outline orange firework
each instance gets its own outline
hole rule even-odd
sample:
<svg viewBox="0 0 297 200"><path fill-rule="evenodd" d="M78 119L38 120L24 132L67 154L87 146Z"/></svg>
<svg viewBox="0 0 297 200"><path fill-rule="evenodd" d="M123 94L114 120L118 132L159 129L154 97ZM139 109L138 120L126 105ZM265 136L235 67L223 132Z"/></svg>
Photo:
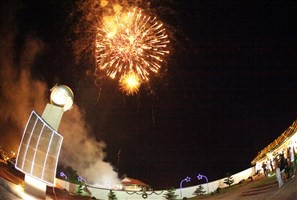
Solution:
<svg viewBox="0 0 297 200"><path fill-rule="evenodd" d="M168 48L169 40L162 23L157 20L156 17L153 18L144 14L142 10L138 8L134 8L128 12L122 12L113 17L107 17L103 18L102 26L98 28L96 42L96 54L97 68L104 71L110 78L117 78L120 80L124 80L122 76L134 73L134 77L137 77L139 83L150 80L149 79L150 74L157 73L160 68L164 58L169 53Z"/></svg>
<svg viewBox="0 0 297 200"><path fill-rule="evenodd" d="M128 95L134 95L132 94L137 93L141 84L141 83L137 75L132 71L129 74L125 75L123 75L119 82L120 88L122 91Z"/></svg>

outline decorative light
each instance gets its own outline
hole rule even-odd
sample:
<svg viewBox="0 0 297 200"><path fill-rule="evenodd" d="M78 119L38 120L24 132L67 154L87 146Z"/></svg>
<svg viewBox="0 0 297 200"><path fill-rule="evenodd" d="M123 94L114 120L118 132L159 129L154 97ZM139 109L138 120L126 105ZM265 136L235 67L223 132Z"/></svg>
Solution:
<svg viewBox="0 0 297 200"><path fill-rule="evenodd" d="M208 183L208 178L206 176L199 174L197 176L198 181L199 180L203 180L201 179L205 178L207 183Z"/></svg>
<svg viewBox="0 0 297 200"><path fill-rule="evenodd" d="M180 182L180 194L182 198L182 183L185 182L190 182L191 181L191 177L188 177L188 176Z"/></svg>
<svg viewBox="0 0 297 200"><path fill-rule="evenodd" d="M51 93L50 97L51 103L57 106L61 107L66 111L71 109L73 104L74 95L72 91L68 86L64 85L56 85L51 89Z"/></svg>
<svg viewBox="0 0 297 200"><path fill-rule="evenodd" d="M205 176L201 174L199 174L198 173L197 178L199 181L203 179L203 177L206 181L208 183L208 178ZM209 192L208 184L207 185L207 189Z"/></svg>
<svg viewBox="0 0 297 200"><path fill-rule="evenodd" d="M60 177L64 177L65 179L69 179L68 178L64 172L60 172Z"/></svg>
<svg viewBox="0 0 297 200"><path fill-rule="evenodd" d="M86 185L86 180L80 176L78 176L78 181L81 182L83 181Z"/></svg>

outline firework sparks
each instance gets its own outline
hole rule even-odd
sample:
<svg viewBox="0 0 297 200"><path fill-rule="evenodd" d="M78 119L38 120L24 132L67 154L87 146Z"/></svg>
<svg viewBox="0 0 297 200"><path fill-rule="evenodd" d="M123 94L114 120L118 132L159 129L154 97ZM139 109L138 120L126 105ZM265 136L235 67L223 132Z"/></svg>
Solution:
<svg viewBox="0 0 297 200"><path fill-rule="evenodd" d="M115 17L105 17L103 21L102 26L98 28L96 42L96 53L97 69L103 70L110 78L119 78L121 87L128 93L132 93L137 92L141 83L149 80L150 74L157 73L160 68L165 57L169 53L168 48L169 40L162 23L157 20L156 17L153 18L144 14L142 10L134 7L131 11L118 13ZM137 87L133 87L129 84L125 83L126 78L123 77L128 75L131 79L131 72L134 72L133 78L137 77Z"/></svg>
<svg viewBox="0 0 297 200"><path fill-rule="evenodd" d="M122 77L119 82L121 90L128 95L133 95L133 94L138 92L140 85L141 85L139 77L132 71L130 71L130 73L126 75L122 76Z"/></svg>

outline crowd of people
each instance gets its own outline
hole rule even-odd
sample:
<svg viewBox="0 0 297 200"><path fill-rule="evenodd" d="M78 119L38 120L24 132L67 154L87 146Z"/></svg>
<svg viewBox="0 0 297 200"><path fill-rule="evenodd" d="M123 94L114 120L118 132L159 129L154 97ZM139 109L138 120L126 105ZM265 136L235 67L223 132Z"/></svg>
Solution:
<svg viewBox="0 0 297 200"><path fill-rule="evenodd" d="M290 146L284 151L282 151L275 155L273 159L268 159L262 163L262 166L265 176L267 176L272 173L275 172L275 173L278 183L279 188L283 187L283 186L287 181L290 178L294 178L295 176L296 171L297 153L294 146Z"/></svg>

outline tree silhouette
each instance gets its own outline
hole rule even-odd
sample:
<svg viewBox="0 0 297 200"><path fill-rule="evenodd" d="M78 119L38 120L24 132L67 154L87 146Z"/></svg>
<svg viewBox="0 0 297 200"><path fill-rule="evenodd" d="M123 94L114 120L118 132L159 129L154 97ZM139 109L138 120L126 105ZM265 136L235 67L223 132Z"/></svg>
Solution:
<svg viewBox="0 0 297 200"><path fill-rule="evenodd" d="M175 190L173 189L169 189L168 188L167 193L166 193L162 196L167 200L175 200L178 195L175 195Z"/></svg>
<svg viewBox="0 0 297 200"><path fill-rule="evenodd" d="M199 185L199 186L195 191L194 193L200 195L204 194L206 191L205 191L203 186L201 185Z"/></svg>
<svg viewBox="0 0 297 200"><path fill-rule="evenodd" d="M79 184L75 192L79 195L81 195L83 192L82 184Z"/></svg>
<svg viewBox="0 0 297 200"><path fill-rule="evenodd" d="M226 178L224 180L225 185L226 184L230 187L234 182L234 180L230 173L226 173Z"/></svg>
<svg viewBox="0 0 297 200"><path fill-rule="evenodd" d="M117 198L115 194L111 189L108 195L108 200L117 200Z"/></svg>

